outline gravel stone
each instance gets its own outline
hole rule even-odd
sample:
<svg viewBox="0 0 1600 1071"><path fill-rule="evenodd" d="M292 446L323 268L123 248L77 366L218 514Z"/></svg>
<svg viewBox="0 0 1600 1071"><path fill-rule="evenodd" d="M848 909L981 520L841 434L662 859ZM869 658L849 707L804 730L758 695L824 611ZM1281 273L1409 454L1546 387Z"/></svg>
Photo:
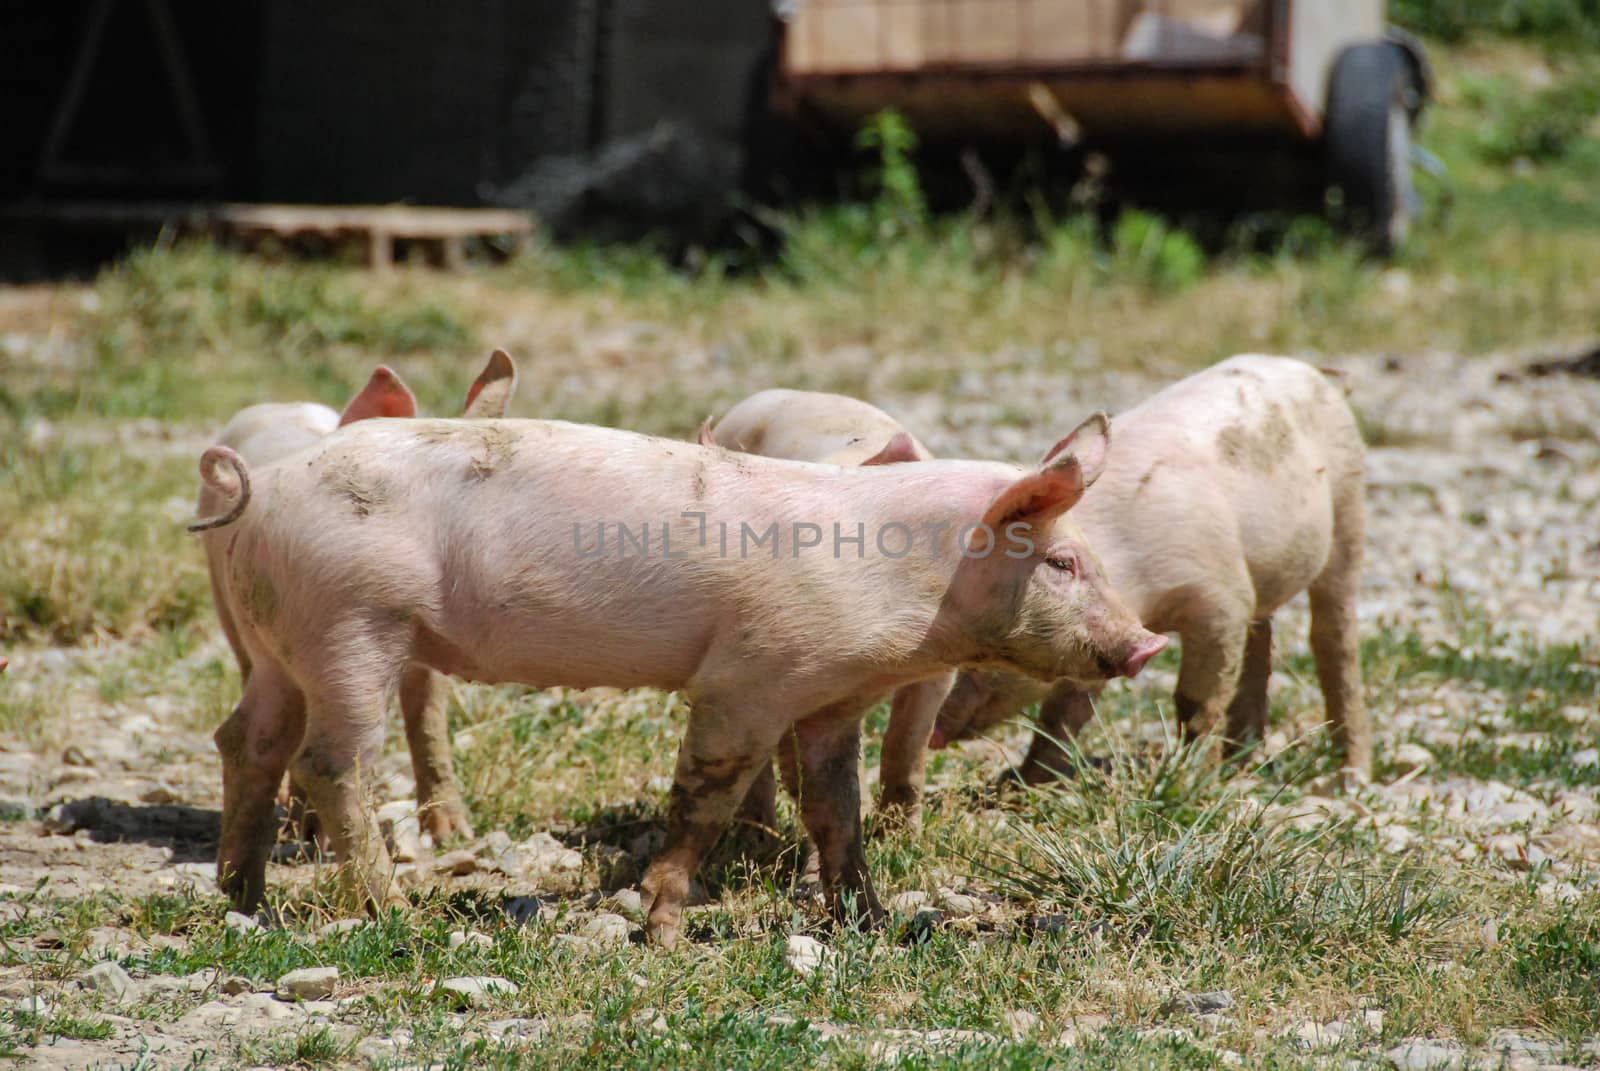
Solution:
<svg viewBox="0 0 1600 1071"><path fill-rule="evenodd" d="M1385 1056L1397 1071L1438 1071L1463 1067L1466 1061L1466 1050L1458 1042L1427 1039L1409 1039L1386 1052Z"/></svg>
<svg viewBox="0 0 1600 1071"><path fill-rule="evenodd" d="M631 922L641 924L646 920L641 893L637 889L628 888L616 891L603 903L619 915Z"/></svg>
<svg viewBox="0 0 1600 1071"><path fill-rule="evenodd" d="M830 954L828 948L809 935L789 935L786 944L785 962L790 969L803 976L808 976L824 965Z"/></svg>
<svg viewBox="0 0 1600 1071"><path fill-rule="evenodd" d="M129 974L116 962L107 960L96 964L79 977L79 981L85 988L108 996L117 1001L126 1000L135 991L135 983Z"/></svg>
<svg viewBox="0 0 1600 1071"><path fill-rule="evenodd" d="M516 995L520 987L504 978L496 976L462 976L444 980L439 985L440 990L457 998L459 1003L471 1006L479 1006L490 1003L496 995Z"/></svg>
<svg viewBox="0 0 1600 1071"><path fill-rule="evenodd" d="M338 967L306 967L292 971L277 979L276 998L283 1001L305 1001L325 999L333 996L339 977Z"/></svg>
<svg viewBox="0 0 1600 1071"><path fill-rule="evenodd" d="M983 902L976 897L970 895L948 890L940 890L934 904L950 918L964 918L980 913L983 909Z"/></svg>
<svg viewBox="0 0 1600 1071"><path fill-rule="evenodd" d="M631 925L628 920L620 915L609 913L602 913L596 915L585 923L579 935L603 948L620 948L628 943L631 930Z"/></svg>
<svg viewBox="0 0 1600 1071"><path fill-rule="evenodd" d="M478 868L478 860L471 850L461 849L446 853L437 857L434 863L435 871L457 877L472 875Z"/></svg>
<svg viewBox="0 0 1600 1071"><path fill-rule="evenodd" d="M262 924L254 917L235 911L229 910L225 915L224 920L225 928L235 933L244 934L256 933L263 930Z"/></svg>
<svg viewBox="0 0 1600 1071"><path fill-rule="evenodd" d="M1228 991L1216 991L1185 992L1174 994L1161 1008L1161 1013L1169 1015L1183 1013L1194 1015L1203 1015L1229 1011L1236 1005L1234 999Z"/></svg>
<svg viewBox="0 0 1600 1071"><path fill-rule="evenodd" d="M930 900L929 894L919 890L909 890L897 894L889 899L887 906L891 911L903 915L910 916Z"/></svg>
<svg viewBox="0 0 1600 1071"><path fill-rule="evenodd" d="M484 949L494 948L494 941L490 936L476 931L455 930L448 935L448 949L454 951L470 944L473 948Z"/></svg>

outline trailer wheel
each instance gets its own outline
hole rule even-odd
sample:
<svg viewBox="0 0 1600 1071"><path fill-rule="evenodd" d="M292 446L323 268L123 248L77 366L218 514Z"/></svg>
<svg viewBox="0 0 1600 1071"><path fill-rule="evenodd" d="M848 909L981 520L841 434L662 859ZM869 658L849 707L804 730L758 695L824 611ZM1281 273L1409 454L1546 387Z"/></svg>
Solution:
<svg viewBox="0 0 1600 1071"><path fill-rule="evenodd" d="M1342 194L1341 222L1383 256L1391 255L1403 240L1416 213L1417 199L1411 173L1412 123L1418 93L1407 58L1388 42L1353 45L1342 52L1331 74L1325 118L1324 145L1329 183Z"/></svg>

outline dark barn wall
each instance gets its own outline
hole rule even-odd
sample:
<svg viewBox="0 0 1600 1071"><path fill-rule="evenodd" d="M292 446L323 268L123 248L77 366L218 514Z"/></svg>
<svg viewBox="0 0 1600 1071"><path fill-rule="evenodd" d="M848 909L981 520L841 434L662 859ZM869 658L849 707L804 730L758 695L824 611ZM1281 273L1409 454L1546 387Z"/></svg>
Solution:
<svg viewBox="0 0 1600 1071"><path fill-rule="evenodd" d="M493 164L493 139L505 70L505 4L500 0L388 0L383 6L329 3L324 0L269 0L261 97L262 195L269 200L318 202L407 201L466 205L477 202L476 186Z"/></svg>
<svg viewBox="0 0 1600 1071"><path fill-rule="evenodd" d="M768 48L771 25L765 4L756 0L459 0L446 6L422 0L391 0L380 19L367 10L312 0L269 0L261 108L263 197L291 201L408 201L445 204L478 204L490 190L523 174L541 157L575 155L650 129L663 120L687 121L713 136L737 141L749 102L751 80Z"/></svg>
<svg viewBox="0 0 1600 1071"><path fill-rule="evenodd" d="M601 126L607 139L640 134L663 120L690 120L709 136L733 139L743 137L753 80L761 74L772 34L772 19L768 4L757 0L708 0L688 5L680 0L611 0L600 100Z"/></svg>
<svg viewBox="0 0 1600 1071"><path fill-rule="evenodd" d="M138 178L81 176L65 178L40 175L41 156L86 35L93 0L11 0L0 4L0 131L5 136L0 158L0 198L79 196L125 199L143 196L255 196L258 176L256 118L263 0L234 0L221 4L175 0L170 5L178 45L201 117L217 174L209 181L163 176L168 165L193 161L193 153L177 113L173 85L143 2L113 2L79 109L74 114L60 155L68 164L135 172Z"/></svg>
<svg viewBox="0 0 1600 1071"><path fill-rule="evenodd" d="M112 0L106 33L64 155L73 163L121 170L121 177L41 179L39 161L97 0L0 0L0 201L59 198L109 200L213 198L334 203L403 201L472 206L546 157L577 157L672 120L716 141L718 154L736 153L757 73L769 48L771 24L764 0L387 0L383 4L332 0L167 0L216 171L209 181L173 175L170 165L193 161L144 0Z"/></svg>

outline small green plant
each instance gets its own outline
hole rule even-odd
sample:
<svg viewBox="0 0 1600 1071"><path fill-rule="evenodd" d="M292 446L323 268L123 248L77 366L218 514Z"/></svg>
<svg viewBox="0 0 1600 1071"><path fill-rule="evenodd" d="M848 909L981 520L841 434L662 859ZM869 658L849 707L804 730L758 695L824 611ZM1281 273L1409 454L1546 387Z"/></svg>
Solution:
<svg viewBox="0 0 1600 1071"><path fill-rule="evenodd" d="M253 1063L300 1069L312 1069L333 1066L346 1059L354 1051L354 1043L343 1040L330 1026L319 1026L303 1030L290 1037L270 1036L262 1040L245 1040L239 1044L240 1054Z"/></svg>
<svg viewBox="0 0 1600 1071"><path fill-rule="evenodd" d="M32 1036L35 1040L29 1042L27 1036L13 1039L28 1044L37 1044L37 1038L54 1037L87 1040L102 1040L115 1036L116 1028L109 1020L65 1013L43 1016L27 1011L16 1011L11 1013L13 1025L23 1034ZM4 1050L5 1042L4 1037L0 1034L0 1051Z"/></svg>
<svg viewBox="0 0 1600 1071"><path fill-rule="evenodd" d="M927 222L927 204L914 158L918 142L916 133L901 115L890 109L873 115L857 134L856 147L876 154L876 165L871 174L875 196L873 205L880 235L884 238L918 229Z"/></svg>
<svg viewBox="0 0 1600 1071"><path fill-rule="evenodd" d="M1158 291L1174 291L1197 282L1207 267L1204 250L1190 234L1169 224L1158 216L1138 211L1124 212L1114 226L1111 237L1111 271L1114 277L1126 277L1147 288Z"/></svg>

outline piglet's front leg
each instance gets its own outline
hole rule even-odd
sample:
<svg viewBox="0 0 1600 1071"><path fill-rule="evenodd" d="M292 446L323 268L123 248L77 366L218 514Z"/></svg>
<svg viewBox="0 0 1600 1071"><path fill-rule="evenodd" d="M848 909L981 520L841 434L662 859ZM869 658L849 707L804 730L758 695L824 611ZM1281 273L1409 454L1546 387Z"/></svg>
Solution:
<svg viewBox="0 0 1600 1071"><path fill-rule="evenodd" d="M741 718L738 709L702 699L692 710L685 738L680 750L669 805L666 843L646 873L641 887L650 904L647 923L650 939L668 950L677 943L690 880L705 856L728 826L763 766L769 766L779 730L770 727L771 718Z"/></svg>
<svg viewBox="0 0 1600 1071"><path fill-rule="evenodd" d="M887 917L873 887L865 858L860 811L860 729L864 708L832 708L797 724L794 730L794 749L799 771L802 818L817 852L823 886L835 917L855 925L876 926Z"/></svg>

